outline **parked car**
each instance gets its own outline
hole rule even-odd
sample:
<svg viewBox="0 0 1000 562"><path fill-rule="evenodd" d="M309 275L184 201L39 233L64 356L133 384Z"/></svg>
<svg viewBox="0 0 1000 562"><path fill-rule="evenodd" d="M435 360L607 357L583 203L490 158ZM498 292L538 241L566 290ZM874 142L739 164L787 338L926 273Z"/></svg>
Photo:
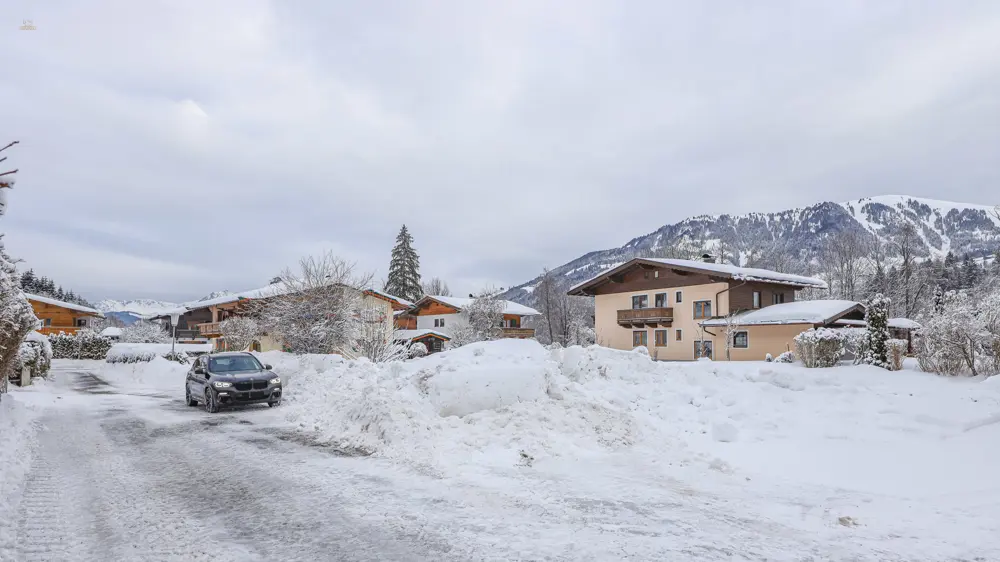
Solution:
<svg viewBox="0 0 1000 562"><path fill-rule="evenodd" d="M262 365L253 354L245 352L227 352L203 355L195 359L187 375L186 384L186 401L189 406L197 406L201 401L208 412L214 413L225 407L264 403L274 407L280 404L282 395L282 382L279 376L272 372L270 365Z"/></svg>

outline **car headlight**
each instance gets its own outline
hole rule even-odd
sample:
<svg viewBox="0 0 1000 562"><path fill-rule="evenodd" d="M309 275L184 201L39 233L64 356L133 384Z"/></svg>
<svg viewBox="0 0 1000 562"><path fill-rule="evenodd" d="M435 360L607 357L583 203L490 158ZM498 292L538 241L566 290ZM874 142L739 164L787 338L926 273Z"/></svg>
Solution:
<svg viewBox="0 0 1000 562"><path fill-rule="evenodd" d="M270 384L275 385L282 383L280 377L275 377L269 381Z"/></svg>
<svg viewBox="0 0 1000 562"><path fill-rule="evenodd" d="M217 388L227 388L232 386L232 384L228 382L218 381L212 383Z"/></svg>

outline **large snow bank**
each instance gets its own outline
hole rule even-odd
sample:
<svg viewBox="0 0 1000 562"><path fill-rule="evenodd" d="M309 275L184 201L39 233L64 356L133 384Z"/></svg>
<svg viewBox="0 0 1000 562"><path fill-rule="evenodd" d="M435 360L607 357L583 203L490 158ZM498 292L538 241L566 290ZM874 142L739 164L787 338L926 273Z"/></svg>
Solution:
<svg viewBox="0 0 1000 562"><path fill-rule="evenodd" d="M30 466L36 426L34 421L40 410L17 401L19 391L15 390L0 399L0 523L0 559L6 560L4 553L10 553L13 547L15 527L14 523L14 512L22 495L24 480Z"/></svg>

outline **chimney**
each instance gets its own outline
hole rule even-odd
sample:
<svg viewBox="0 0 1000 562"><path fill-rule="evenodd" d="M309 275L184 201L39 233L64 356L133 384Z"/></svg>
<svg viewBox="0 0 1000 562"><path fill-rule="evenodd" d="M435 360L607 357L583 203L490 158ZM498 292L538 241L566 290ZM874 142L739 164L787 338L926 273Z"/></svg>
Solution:
<svg viewBox="0 0 1000 562"><path fill-rule="evenodd" d="M701 256L703 262L708 263L715 263L715 258L710 254L706 253Z"/></svg>

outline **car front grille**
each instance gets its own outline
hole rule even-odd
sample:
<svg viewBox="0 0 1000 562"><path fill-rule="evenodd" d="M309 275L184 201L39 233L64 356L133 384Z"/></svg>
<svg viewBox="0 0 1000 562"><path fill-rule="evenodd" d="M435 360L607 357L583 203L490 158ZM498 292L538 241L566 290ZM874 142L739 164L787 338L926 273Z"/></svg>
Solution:
<svg viewBox="0 0 1000 562"><path fill-rule="evenodd" d="M266 389L269 385L268 381L253 381L253 389Z"/></svg>
<svg viewBox="0 0 1000 562"><path fill-rule="evenodd" d="M238 382L234 383L234 386L237 391L247 391L251 390L253 384L250 380L245 382Z"/></svg>

